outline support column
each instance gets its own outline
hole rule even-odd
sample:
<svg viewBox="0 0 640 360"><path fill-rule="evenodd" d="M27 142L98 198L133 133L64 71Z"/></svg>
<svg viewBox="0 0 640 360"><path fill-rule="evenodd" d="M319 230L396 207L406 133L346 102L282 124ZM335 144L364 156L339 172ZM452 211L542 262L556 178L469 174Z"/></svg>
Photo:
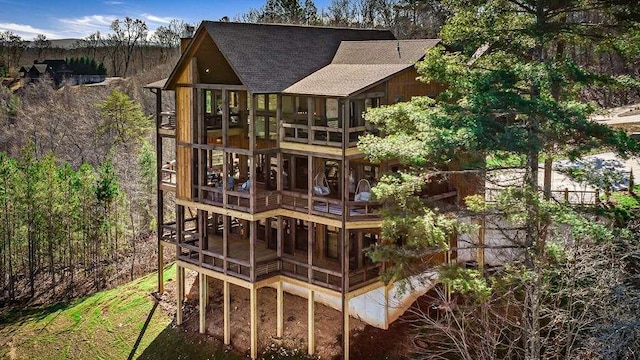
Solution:
<svg viewBox="0 0 640 360"><path fill-rule="evenodd" d="M225 346L230 344L230 301L229 282L225 280L223 284L223 322L224 342Z"/></svg>
<svg viewBox="0 0 640 360"><path fill-rule="evenodd" d="M315 306L314 291L310 289L308 296L308 354L312 356L315 352Z"/></svg>
<svg viewBox="0 0 640 360"><path fill-rule="evenodd" d="M183 321L183 312L182 307L183 309L184 293L184 268L178 265L177 268L177 285L178 289L177 294L177 308L176 321L177 325L181 325Z"/></svg>
<svg viewBox="0 0 640 360"><path fill-rule="evenodd" d="M276 288L277 294L277 338L283 338L284 322L284 301L283 286L281 280L277 284L277 290Z"/></svg>
<svg viewBox="0 0 640 360"><path fill-rule="evenodd" d="M250 329L251 333L250 338L251 358L256 360L257 356L258 336L257 325L258 321L257 300L257 290L254 283L252 286L250 289Z"/></svg>
<svg viewBox="0 0 640 360"><path fill-rule="evenodd" d="M203 273L199 273L199 333L204 334L206 330L206 298L207 276Z"/></svg>
<svg viewBox="0 0 640 360"><path fill-rule="evenodd" d="M161 241L158 241L158 294L162 294L164 291L164 247Z"/></svg>
<svg viewBox="0 0 640 360"><path fill-rule="evenodd" d="M484 269L485 261L485 223L484 219L480 219L478 223L479 226L478 231L478 246L476 256L477 258L478 268L481 273Z"/></svg>
<svg viewBox="0 0 640 360"><path fill-rule="evenodd" d="M349 310L349 299L345 297L343 300L343 349L342 347L343 353L343 359L348 360L349 358L350 337Z"/></svg>

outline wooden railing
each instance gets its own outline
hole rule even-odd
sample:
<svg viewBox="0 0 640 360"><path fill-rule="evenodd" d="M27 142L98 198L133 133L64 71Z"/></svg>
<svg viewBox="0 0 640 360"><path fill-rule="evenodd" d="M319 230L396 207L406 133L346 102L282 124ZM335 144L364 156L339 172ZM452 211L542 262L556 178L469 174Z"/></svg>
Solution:
<svg viewBox="0 0 640 360"><path fill-rule="evenodd" d="M308 212L308 196L306 193L302 193L291 191L282 190L281 207L292 210L295 210L304 212Z"/></svg>
<svg viewBox="0 0 640 360"><path fill-rule="evenodd" d="M312 134L312 139L311 143L317 145L321 145L337 147L342 147L342 129L334 127L328 126L311 126Z"/></svg>
<svg viewBox="0 0 640 360"><path fill-rule="evenodd" d="M283 140L286 141L306 143L335 147L342 147L343 131L340 127L328 125L315 125L310 127L306 124L282 123L281 126L283 130ZM347 133L348 139L348 147L356 147L359 137L373 130L370 126L358 126L349 128Z"/></svg>
<svg viewBox="0 0 640 360"><path fill-rule="evenodd" d="M161 128L170 129L175 129L176 125L176 116L175 111L164 111L159 114L162 118L162 120L160 126Z"/></svg>
<svg viewBox="0 0 640 360"><path fill-rule="evenodd" d="M264 259L256 263L256 269L255 273L256 279L260 279L267 278L273 274L280 273L282 266L282 262L280 258L275 255L272 258Z"/></svg>
<svg viewBox="0 0 640 360"><path fill-rule="evenodd" d="M162 184L171 185L175 185L176 183L176 161L174 160L172 161L167 163L162 166L160 177L160 180Z"/></svg>
<svg viewBox="0 0 640 360"><path fill-rule="evenodd" d="M283 129L284 135L284 140L286 141L307 143L309 135L309 130L307 125L294 124L290 123L282 123L281 125Z"/></svg>
<svg viewBox="0 0 640 360"><path fill-rule="evenodd" d="M369 128L371 127L364 126L360 126L358 127L353 127L349 128L349 135L348 133L349 138L348 141L349 147L353 147L357 146L357 144L359 137L365 134L372 129Z"/></svg>
<svg viewBox="0 0 640 360"><path fill-rule="evenodd" d="M348 213L347 216L347 220L369 220L373 218L380 218L381 214L379 213L383 206L381 202L373 201L348 201L347 204Z"/></svg>
<svg viewBox="0 0 640 360"><path fill-rule="evenodd" d="M551 190L551 198L558 202L563 202L569 204L576 205L589 206L598 205L600 202L600 192L597 190L570 190L566 188L562 190ZM504 189L494 188L487 188L485 191L485 200L490 203L495 202L497 195L504 191ZM545 195L541 189L538 194L541 198Z"/></svg>
<svg viewBox="0 0 640 360"><path fill-rule="evenodd" d="M383 270L383 264L379 263L369 265L362 268L354 271L350 271L349 276L349 291L352 291L367 285L375 282L379 280L379 276Z"/></svg>
<svg viewBox="0 0 640 360"><path fill-rule="evenodd" d="M343 204L341 200L325 197L313 196L312 199L313 207L310 212L312 214L328 217L337 218L341 218L343 210Z"/></svg>
<svg viewBox="0 0 640 360"><path fill-rule="evenodd" d="M259 191L254 195L255 199L253 212L250 205L251 194L247 191L226 190L227 202L227 208L250 213L260 212L278 208L280 204L280 193L277 191ZM198 201L217 206L223 206L223 191L222 187L217 187L205 185L198 186L194 185L196 188L200 189L202 193Z"/></svg>

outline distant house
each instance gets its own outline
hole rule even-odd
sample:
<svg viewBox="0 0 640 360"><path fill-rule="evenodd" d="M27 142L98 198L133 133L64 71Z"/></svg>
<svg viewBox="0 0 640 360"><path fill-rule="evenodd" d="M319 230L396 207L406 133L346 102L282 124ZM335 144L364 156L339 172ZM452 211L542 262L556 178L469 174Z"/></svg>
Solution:
<svg viewBox="0 0 640 360"><path fill-rule="evenodd" d="M34 64L21 66L19 72L24 84L35 81L46 75L53 80L56 86L60 86L65 81L69 82L73 85L88 84L104 81L106 75L101 75L97 74L93 75L79 74L74 74L74 72L66 61L61 59L48 59L40 61L36 60L35 59Z"/></svg>

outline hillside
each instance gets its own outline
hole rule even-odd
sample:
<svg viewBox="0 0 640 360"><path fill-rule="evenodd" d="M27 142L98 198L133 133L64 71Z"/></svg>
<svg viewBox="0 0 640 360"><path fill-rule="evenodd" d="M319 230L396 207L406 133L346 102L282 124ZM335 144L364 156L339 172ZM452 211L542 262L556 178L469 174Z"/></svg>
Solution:
<svg viewBox="0 0 640 360"><path fill-rule="evenodd" d="M248 319L247 292L232 285L232 350L222 345L221 299L219 286L213 279L210 283L211 298L207 313L208 324L207 335L198 334L197 293L197 279L194 272L187 272L187 300L185 304L185 324L181 327L175 327L175 265L165 268L166 292L158 301L152 294L156 286L156 273L150 274L127 284L71 302L4 311L0 316L0 358L6 359L195 359L235 360L243 358L248 349ZM406 359L410 339L407 335L409 326L407 320L394 323L388 331L373 328L353 318L351 359ZM306 299L286 294L285 335L283 339L275 339L275 312L260 312L260 348L279 349L279 345L305 354L307 332ZM316 311L317 355L322 359L340 358L340 313L318 303ZM259 290L260 308L275 307L275 290L267 288ZM299 355L277 357L284 359L308 359Z"/></svg>
<svg viewBox="0 0 640 360"><path fill-rule="evenodd" d="M182 329L172 326L174 312L164 307L163 302L157 302L150 294L156 286L156 274L151 274L128 284L69 303L59 303L44 307L8 311L0 316L0 357L4 359L141 359L178 358L178 354L187 359L197 359L212 358L224 360L229 359L241 359L240 355L221 350L222 346L212 338L186 333ZM165 276L171 280L175 279L175 265L165 269Z"/></svg>

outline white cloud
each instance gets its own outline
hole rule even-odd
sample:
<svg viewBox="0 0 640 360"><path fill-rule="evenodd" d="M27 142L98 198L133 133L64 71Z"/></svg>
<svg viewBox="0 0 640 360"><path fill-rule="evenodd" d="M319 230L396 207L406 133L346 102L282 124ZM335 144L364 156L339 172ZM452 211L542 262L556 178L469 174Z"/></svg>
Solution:
<svg viewBox="0 0 640 360"><path fill-rule="evenodd" d="M146 13L142 13L141 17L148 22L164 24L168 24L175 18L171 17L162 17L156 16L152 14Z"/></svg>
<svg viewBox="0 0 640 360"><path fill-rule="evenodd" d="M105 1L104 4L109 5L122 5L125 3L122 1Z"/></svg>
<svg viewBox="0 0 640 360"><path fill-rule="evenodd" d="M57 21L61 23L59 32L64 34L68 37L85 37L97 31L104 33L109 32L111 23L118 18L117 16L111 15L89 15L77 18L62 18Z"/></svg>
<svg viewBox="0 0 640 360"><path fill-rule="evenodd" d="M30 25L25 24L7 23L0 23L0 31L10 31L18 35L25 40L29 40L33 39L36 35L41 34L45 35L47 38L52 39L59 38L59 34L54 31L36 28Z"/></svg>

